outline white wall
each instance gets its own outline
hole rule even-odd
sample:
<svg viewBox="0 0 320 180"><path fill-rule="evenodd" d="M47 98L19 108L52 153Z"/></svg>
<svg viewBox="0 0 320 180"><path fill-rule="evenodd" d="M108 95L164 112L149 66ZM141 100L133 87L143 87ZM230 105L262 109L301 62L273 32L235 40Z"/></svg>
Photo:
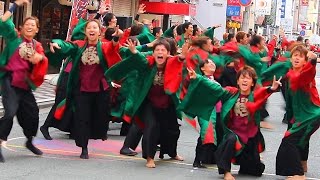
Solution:
<svg viewBox="0 0 320 180"><path fill-rule="evenodd" d="M200 0L198 5L196 7L196 14L195 18L202 24L204 28L210 27L214 25L220 24L223 26L222 27L215 29L215 37L219 39L220 40L222 40L223 33L225 33L226 29L225 30L226 24L226 11L227 1L225 0L207 0L209 1L204 0ZM214 3L219 3L223 5L221 7L215 6L213 6Z"/></svg>

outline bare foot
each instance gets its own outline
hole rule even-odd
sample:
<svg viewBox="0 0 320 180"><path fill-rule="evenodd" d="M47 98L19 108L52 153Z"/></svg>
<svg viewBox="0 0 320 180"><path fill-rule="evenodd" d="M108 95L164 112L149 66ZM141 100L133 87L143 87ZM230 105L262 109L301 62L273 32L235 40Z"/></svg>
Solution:
<svg viewBox="0 0 320 180"><path fill-rule="evenodd" d="M307 161L301 161L301 164L303 168L304 172L307 172L308 168L307 163Z"/></svg>
<svg viewBox="0 0 320 180"><path fill-rule="evenodd" d="M155 166L154 159L148 157L147 160L146 167L151 168L155 168Z"/></svg>
<svg viewBox="0 0 320 180"><path fill-rule="evenodd" d="M235 179L230 172L225 172L224 176L224 180L235 180Z"/></svg>
<svg viewBox="0 0 320 180"><path fill-rule="evenodd" d="M177 155L173 158L172 159L180 161L184 161L184 158L181 156Z"/></svg>
<svg viewBox="0 0 320 180"><path fill-rule="evenodd" d="M261 128L270 129L274 129L274 128L270 123L263 121L260 122L260 126Z"/></svg>
<svg viewBox="0 0 320 180"><path fill-rule="evenodd" d="M306 179L304 175L303 176L295 175L293 176L289 176L285 179L288 180L305 180Z"/></svg>

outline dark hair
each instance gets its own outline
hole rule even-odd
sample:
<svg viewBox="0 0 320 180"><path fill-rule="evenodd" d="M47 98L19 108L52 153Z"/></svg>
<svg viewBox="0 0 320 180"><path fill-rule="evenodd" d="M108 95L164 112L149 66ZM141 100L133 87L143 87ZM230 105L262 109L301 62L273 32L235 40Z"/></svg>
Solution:
<svg viewBox="0 0 320 180"><path fill-rule="evenodd" d="M304 41L305 43L310 39L305 39Z"/></svg>
<svg viewBox="0 0 320 180"><path fill-rule="evenodd" d="M173 38L165 38L165 40L169 43L170 47L170 55L174 56L175 55L177 54L177 44L175 39Z"/></svg>
<svg viewBox="0 0 320 180"><path fill-rule="evenodd" d="M187 22L183 24L182 25L182 29L183 33L185 33L187 28L191 25L193 24L191 22Z"/></svg>
<svg viewBox="0 0 320 180"><path fill-rule="evenodd" d="M107 27L108 25L111 20L115 15L112 13L107 13L103 19L104 22Z"/></svg>
<svg viewBox="0 0 320 180"><path fill-rule="evenodd" d="M235 36L236 35L229 33L227 38L227 42L228 42L232 41L230 40L233 39Z"/></svg>
<svg viewBox="0 0 320 180"><path fill-rule="evenodd" d="M179 24L181 25L178 25L176 29L177 33L177 35L182 35L183 33L183 24Z"/></svg>
<svg viewBox="0 0 320 180"><path fill-rule="evenodd" d="M242 31L238 31L240 32L237 32L236 37L237 42L240 43L241 40L245 38L245 36L246 36L248 35L244 32Z"/></svg>
<svg viewBox="0 0 320 180"><path fill-rule="evenodd" d="M105 32L105 39L109 41L111 41L113 38L113 36L112 36L115 32L115 28L107 28Z"/></svg>
<svg viewBox="0 0 320 180"><path fill-rule="evenodd" d="M140 45L140 42L136 36L130 36L129 35L128 40L134 41L132 42L136 42L136 45Z"/></svg>
<svg viewBox="0 0 320 180"><path fill-rule="evenodd" d="M196 46L202 48L202 47L205 43L206 45L209 39L210 41L210 38L206 36L201 36L203 37L197 37L193 39L191 44L192 46Z"/></svg>
<svg viewBox="0 0 320 180"><path fill-rule="evenodd" d="M237 79L238 80L241 75L247 75L253 79L253 86L251 88L252 91L255 87L257 80L257 75L255 71L252 67L248 66L244 66L241 70L240 68L240 72L239 70L236 77Z"/></svg>
<svg viewBox="0 0 320 180"><path fill-rule="evenodd" d="M159 39L161 40L158 40L154 43L153 48L153 52L155 50L157 46L163 45L169 53L170 51L170 44L164 39Z"/></svg>
<svg viewBox="0 0 320 180"><path fill-rule="evenodd" d="M262 39L263 40L262 36L257 35L253 35L250 42L250 46L256 46L261 43Z"/></svg>
<svg viewBox="0 0 320 180"><path fill-rule="evenodd" d="M297 39L297 41L303 42L303 37L302 36L298 36Z"/></svg>
<svg viewBox="0 0 320 180"><path fill-rule="evenodd" d="M131 28L129 36L134 36L139 35L142 31L144 25L142 24L135 24L137 25L132 25Z"/></svg>
<svg viewBox="0 0 320 180"><path fill-rule="evenodd" d="M160 27L154 27L153 29L153 33L152 33L155 37L158 32L159 34L162 28Z"/></svg>
<svg viewBox="0 0 320 180"><path fill-rule="evenodd" d="M207 59L203 60L205 61L200 61L199 64L199 68L203 76L204 73L201 68L205 66L204 65L209 63L209 60Z"/></svg>
<svg viewBox="0 0 320 180"><path fill-rule="evenodd" d="M196 34L198 30L198 26L197 25L193 25L193 36L196 36Z"/></svg>
<svg viewBox="0 0 320 180"><path fill-rule="evenodd" d="M294 47L291 51L291 58L294 52L298 52L303 55L305 56L305 60L307 61L308 59L307 55L308 53L308 49L303 45L298 45Z"/></svg>

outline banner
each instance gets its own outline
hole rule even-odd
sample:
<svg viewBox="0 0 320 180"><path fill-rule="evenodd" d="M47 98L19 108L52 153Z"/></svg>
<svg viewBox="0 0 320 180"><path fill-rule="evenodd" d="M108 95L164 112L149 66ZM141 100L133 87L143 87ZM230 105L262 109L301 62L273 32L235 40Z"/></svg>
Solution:
<svg viewBox="0 0 320 180"><path fill-rule="evenodd" d="M73 0L72 5L72 6L69 23L67 36L66 40L70 41L71 39L71 35L80 18L84 18L85 19L87 15L87 10L86 8L88 4L88 0Z"/></svg>

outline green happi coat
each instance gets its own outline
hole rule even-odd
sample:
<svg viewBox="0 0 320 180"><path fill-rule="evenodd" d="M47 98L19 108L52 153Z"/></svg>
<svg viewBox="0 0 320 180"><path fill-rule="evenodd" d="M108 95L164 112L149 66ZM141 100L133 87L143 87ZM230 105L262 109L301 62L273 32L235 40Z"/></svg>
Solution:
<svg viewBox="0 0 320 180"><path fill-rule="evenodd" d="M217 102L221 100L222 101L221 118L224 134L223 142L229 133L235 133L227 126L230 119L231 112L240 94L239 89L229 87L225 89L218 84L211 81L210 80L199 75L197 75L197 78L190 81L190 83L187 94L180 104L178 109L181 110L190 116L197 116L205 120L213 120L212 116L212 112L214 112L214 107ZM251 121L255 121L255 123L259 128L260 124L260 114L259 109L267 99L270 96L271 92L268 88L262 87L255 91L256 92L251 92L248 98L249 102L246 103L246 107L249 113L248 120ZM236 150L236 155L240 154L245 146L240 140L237 135ZM257 147L260 153L264 150L264 141L262 137Z"/></svg>
<svg viewBox="0 0 320 180"><path fill-rule="evenodd" d="M121 87L122 90L129 92L126 98L126 102L123 108L122 114L122 118L128 122L130 122L134 117L137 122L140 115L139 109L147 95L154 81L154 78L157 72L157 67L153 56L146 57L140 53L138 53L130 56L106 71L105 75L109 79L113 80L118 81L126 77L129 73L133 71L137 71L136 75L133 79L135 80L130 85ZM165 90L169 88L171 82L176 78L171 75L166 75L170 72L175 71L181 71L183 63L178 60L178 56L167 60L164 77L164 86ZM177 98L174 94L169 96L173 97L172 98L174 103L177 104Z"/></svg>
<svg viewBox="0 0 320 180"><path fill-rule="evenodd" d="M315 84L316 66L316 61L312 62L308 62L303 68L301 72L296 73L292 70L292 66L290 60L282 62L278 62L271 66L268 70L263 73L263 79L267 81L274 75L278 78L281 76L287 79L286 93L285 96L286 105L286 109L288 124L288 128L284 136L287 137L291 135L300 131L303 131L303 136L298 143L297 146L304 148L310 137L312 131L315 127L314 123L320 120L320 102L318 92Z"/></svg>

